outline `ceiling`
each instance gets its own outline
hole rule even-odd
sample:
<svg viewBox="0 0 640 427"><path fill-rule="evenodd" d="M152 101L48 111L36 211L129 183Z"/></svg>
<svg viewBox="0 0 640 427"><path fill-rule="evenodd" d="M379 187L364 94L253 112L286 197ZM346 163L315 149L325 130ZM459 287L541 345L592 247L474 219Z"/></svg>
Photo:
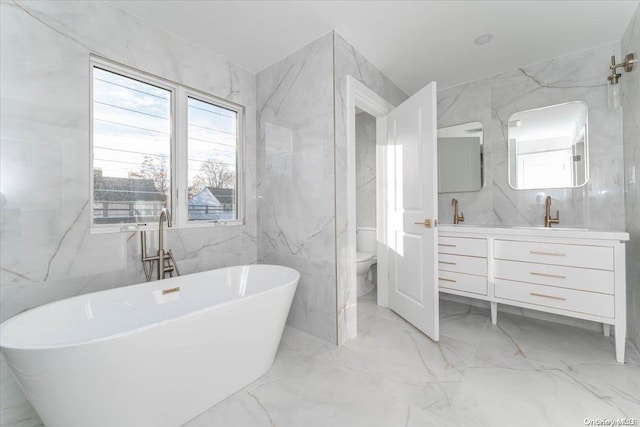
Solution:
<svg viewBox="0 0 640 427"><path fill-rule="evenodd" d="M112 5L205 48L255 73L267 67L334 29L409 95L414 93L432 80L437 81L440 88L449 87L562 55L620 39L640 1L287 1L157 1L110 1ZM476 37L486 33L493 33L492 42L482 45L473 44ZM609 58L602 58L603 70L608 66Z"/></svg>

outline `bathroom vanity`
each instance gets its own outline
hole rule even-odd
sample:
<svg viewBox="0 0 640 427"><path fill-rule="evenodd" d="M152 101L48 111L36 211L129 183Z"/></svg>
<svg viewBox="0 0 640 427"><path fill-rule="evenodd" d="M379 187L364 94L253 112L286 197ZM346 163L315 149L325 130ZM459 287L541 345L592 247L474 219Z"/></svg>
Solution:
<svg viewBox="0 0 640 427"><path fill-rule="evenodd" d="M625 243L629 238L628 233L581 229L530 227L512 227L506 228L457 225L440 225L438 242L439 288L442 292L490 301L492 324L497 324L497 304L505 304L603 323L604 335L609 335L610 324L615 326L616 360L624 364L626 325L626 310Z"/></svg>

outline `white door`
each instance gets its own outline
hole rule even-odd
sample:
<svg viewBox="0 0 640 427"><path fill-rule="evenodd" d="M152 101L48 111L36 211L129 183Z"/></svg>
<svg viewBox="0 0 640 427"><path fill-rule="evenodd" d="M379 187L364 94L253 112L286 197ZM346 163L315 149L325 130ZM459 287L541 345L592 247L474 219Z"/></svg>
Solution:
<svg viewBox="0 0 640 427"><path fill-rule="evenodd" d="M389 244L389 307L435 341L439 341L439 314L437 270L437 160L436 83L432 82L392 111L387 115L387 154L388 178L387 187L389 191L388 205L389 219L387 231L387 240Z"/></svg>

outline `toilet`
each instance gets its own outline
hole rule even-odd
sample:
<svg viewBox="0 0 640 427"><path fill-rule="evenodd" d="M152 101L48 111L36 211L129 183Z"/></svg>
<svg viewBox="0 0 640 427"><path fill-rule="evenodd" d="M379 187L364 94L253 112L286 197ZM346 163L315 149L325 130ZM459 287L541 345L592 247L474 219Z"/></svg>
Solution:
<svg viewBox="0 0 640 427"><path fill-rule="evenodd" d="M377 261L376 254L377 250L376 229L371 227L357 227L356 245L357 279L357 296L360 297L365 295L372 291L375 286L373 268Z"/></svg>

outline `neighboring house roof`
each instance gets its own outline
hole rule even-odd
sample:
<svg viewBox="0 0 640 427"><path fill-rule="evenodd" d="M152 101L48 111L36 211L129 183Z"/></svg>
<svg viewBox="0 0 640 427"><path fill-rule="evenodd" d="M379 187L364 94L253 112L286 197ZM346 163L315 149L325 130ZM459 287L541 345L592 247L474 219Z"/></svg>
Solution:
<svg viewBox="0 0 640 427"><path fill-rule="evenodd" d="M94 201L99 202L120 202L143 201L153 201L164 202L165 198L164 194L156 189L153 179L108 177L94 176Z"/></svg>
<svg viewBox="0 0 640 427"><path fill-rule="evenodd" d="M206 187L212 195L223 204L233 204L235 201L235 190L228 188L224 188Z"/></svg>
<svg viewBox="0 0 640 427"><path fill-rule="evenodd" d="M223 205L211 192L208 187L204 187L198 194L188 200L188 205L193 206L203 206L218 207Z"/></svg>

